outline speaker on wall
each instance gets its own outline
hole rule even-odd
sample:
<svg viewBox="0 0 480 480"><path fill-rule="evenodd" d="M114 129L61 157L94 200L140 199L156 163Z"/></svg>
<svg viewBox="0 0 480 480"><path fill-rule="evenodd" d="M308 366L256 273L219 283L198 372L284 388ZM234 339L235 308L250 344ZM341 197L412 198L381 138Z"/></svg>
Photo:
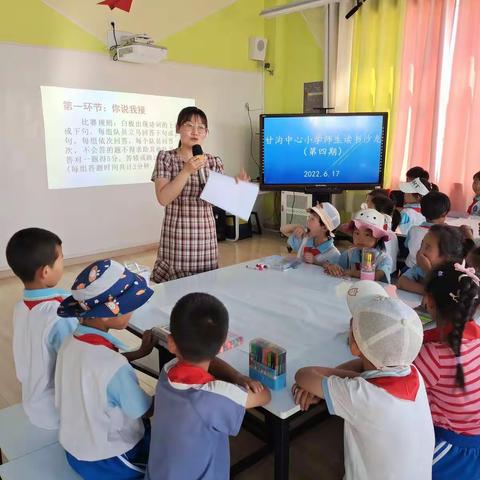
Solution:
<svg viewBox="0 0 480 480"><path fill-rule="evenodd" d="M261 61L265 61L267 44L267 39L262 37L249 37L249 58L252 60Z"/></svg>

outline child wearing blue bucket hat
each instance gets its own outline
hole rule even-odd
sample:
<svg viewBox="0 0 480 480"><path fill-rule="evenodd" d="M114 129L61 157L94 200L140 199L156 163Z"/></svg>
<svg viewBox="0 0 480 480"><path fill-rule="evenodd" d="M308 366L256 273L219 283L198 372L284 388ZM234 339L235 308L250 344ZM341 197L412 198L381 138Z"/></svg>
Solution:
<svg viewBox="0 0 480 480"><path fill-rule="evenodd" d="M80 323L73 335L65 341L58 355L55 376L56 389L55 402L60 414L59 441L66 451L67 460L73 469L84 479L143 479L149 444L149 434L142 419L152 406L152 398L140 387L135 373L128 361L149 354L154 346L151 333L146 335L139 350L131 353L129 357L120 353L125 347L119 340L109 333L110 329L121 330L126 327L134 311L146 303L153 293L142 276L136 275L114 260L101 260L92 264L80 273L72 286L72 295L63 301L57 311L60 317L77 317Z"/></svg>

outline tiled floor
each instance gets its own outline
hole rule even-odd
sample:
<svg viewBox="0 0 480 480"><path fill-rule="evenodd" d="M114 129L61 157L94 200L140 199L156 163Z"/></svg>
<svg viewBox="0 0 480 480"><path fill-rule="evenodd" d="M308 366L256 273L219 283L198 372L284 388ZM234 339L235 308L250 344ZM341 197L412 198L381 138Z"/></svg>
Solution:
<svg viewBox="0 0 480 480"><path fill-rule="evenodd" d="M343 461L341 451L343 442L341 424L335 416L298 437L292 442L291 453L291 480L334 480L342 478ZM14 305L21 296L22 286L19 280L15 278L0 279L0 354L0 408L20 402L21 395L20 385L16 379L11 348L12 334L12 314ZM286 254L285 241L277 234L267 232L263 235L256 235L252 238L234 242L219 242L219 261L221 267L274 254ZM273 457L269 456L237 477L241 480L273 479ZM240 458L260 445L260 441L246 432L242 432L238 437L232 440L232 461ZM146 265L153 265L156 252L152 250L134 256L123 256L115 259L123 263L137 262ZM67 267L59 287L69 289L76 275L87 263ZM147 376L139 375L143 387L151 393L155 387L155 381ZM120 337L127 343L133 346L139 343L138 339L126 332L121 332Z"/></svg>

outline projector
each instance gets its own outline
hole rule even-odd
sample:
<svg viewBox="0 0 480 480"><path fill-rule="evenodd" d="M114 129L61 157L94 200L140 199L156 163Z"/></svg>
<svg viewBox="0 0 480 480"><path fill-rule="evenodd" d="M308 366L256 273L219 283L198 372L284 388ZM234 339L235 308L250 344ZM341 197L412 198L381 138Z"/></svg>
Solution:
<svg viewBox="0 0 480 480"><path fill-rule="evenodd" d="M126 45L121 45L113 48L113 59L115 60L134 63L157 63L166 59L168 51L167 48L143 43L131 43Z"/></svg>

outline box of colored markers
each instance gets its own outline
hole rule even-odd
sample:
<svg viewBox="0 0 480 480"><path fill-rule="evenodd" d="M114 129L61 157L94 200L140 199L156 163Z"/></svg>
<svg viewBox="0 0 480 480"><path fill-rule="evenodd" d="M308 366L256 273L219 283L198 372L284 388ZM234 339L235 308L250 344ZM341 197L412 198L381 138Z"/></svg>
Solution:
<svg viewBox="0 0 480 480"><path fill-rule="evenodd" d="M273 390L280 390L286 386L286 350L283 348L262 338L256 338L250 342L249 349L249 376L254 379L258 380Z"/></svg>

